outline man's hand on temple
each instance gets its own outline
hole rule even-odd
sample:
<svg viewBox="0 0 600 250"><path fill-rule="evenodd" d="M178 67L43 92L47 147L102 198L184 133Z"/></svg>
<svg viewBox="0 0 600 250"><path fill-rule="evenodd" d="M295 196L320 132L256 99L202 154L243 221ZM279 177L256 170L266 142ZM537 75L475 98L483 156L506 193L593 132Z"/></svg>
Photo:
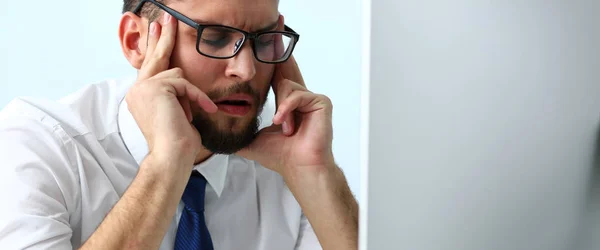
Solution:
<svg viewBox="0 0 600 250"><path fill-rule="evenodd" d="M273 125L262 130L254 142L247 148L240 151L238 155L254 160L280 174L296 198L313 227L323 249L358 249L358 205L350 190L342 171L336 166L332 152L332 103L328 97L310 92L306 87L296 61L291 57L287 62L277 65L273 83L273 88L276 96L277 110L273 120Z"/></svg>

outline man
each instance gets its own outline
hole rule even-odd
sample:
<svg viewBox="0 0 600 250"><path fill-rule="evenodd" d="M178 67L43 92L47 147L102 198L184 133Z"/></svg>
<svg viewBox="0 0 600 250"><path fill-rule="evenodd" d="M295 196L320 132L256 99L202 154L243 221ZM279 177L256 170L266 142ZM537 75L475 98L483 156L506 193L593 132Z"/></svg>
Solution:
<svg viewBox="0 0 600 250"><path fill-rule="evenodd" d="M0 208L0 249L322 249L357 249L358 207L332 154L332 104L328 98L308 91L291 53L300 36L287 27L279 13L277 0L174 0L163 2L152 0L126 0L118 32L124 56L139 71L135 81L109 81L97 83L57 102L16 98L0 114L0 197L5 202ZM257 132L258 117L271 86L275 94L277 110L271 125Z"/></svg>

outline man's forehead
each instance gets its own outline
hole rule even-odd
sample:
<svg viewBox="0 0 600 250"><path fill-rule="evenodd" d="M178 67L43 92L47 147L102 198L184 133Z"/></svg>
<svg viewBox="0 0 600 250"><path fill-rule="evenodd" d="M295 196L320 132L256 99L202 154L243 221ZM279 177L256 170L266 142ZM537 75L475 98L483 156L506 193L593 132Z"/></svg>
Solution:
<svg viewBox="0 0 600 250"><path fill-rule="evenodd" d="M278 0L184 0L180 1L173 1L172 7L180 12L200 24L216 24L229 26L252 32L256 32L273 29L277 26L279 14L278 9Z"/></svg>

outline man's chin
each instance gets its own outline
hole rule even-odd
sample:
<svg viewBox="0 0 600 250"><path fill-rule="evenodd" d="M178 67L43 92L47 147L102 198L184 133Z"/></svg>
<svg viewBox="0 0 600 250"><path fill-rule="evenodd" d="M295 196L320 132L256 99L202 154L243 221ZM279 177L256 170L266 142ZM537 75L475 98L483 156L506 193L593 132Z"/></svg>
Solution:
<svg viewBox="0 0 600 250"><path fill-rule="evenodd" d="M225 134L217 140L214 139L217 138L213 136L209 138L202 137L202 142L203 146L209 151L216 154L224 154L228 155L233 154L249 146L253 142L256 137L255 133L251 136L245 135L227 135Z"/></svg>
<svg viewBox="0 0 600 250"><path fill-rule="evenodd" d="M248 146L253 142L257 135L259 123L258 117L254 116L253 118L240 117L217 121L213 121L199 117L195 118L192 123L196 128L200 134L203 146L212 153L219 154L233 154Z"/></svg>

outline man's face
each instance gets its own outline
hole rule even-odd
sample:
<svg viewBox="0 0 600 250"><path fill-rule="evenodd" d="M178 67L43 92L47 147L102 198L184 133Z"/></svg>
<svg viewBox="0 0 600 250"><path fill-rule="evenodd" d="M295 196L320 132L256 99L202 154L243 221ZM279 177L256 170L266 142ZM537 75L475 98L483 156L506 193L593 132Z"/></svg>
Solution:
<svg viewBox="0 0 600 250"><path fill-rule="evenodd" d="M177 35L171 59L171 67L180 67L184 72L185 78L205 93L216 103L219 108L218 112L211 114L206 113L198 107L192 107L194 118L193 123L200 133L204 147L214 153L231 154L249 145L255 137L258 127L258 117L266 100L275 65L262 63L256 60L253 53L251 42L247 41L235 57L228 59L214 59L199 54L196 49L197 30L179 21ZM283 27L277 8L277 0L184 0L169 2L169 6L190 18L201 24L220 24L252 32L279 23L277 30Z"/></svg>

